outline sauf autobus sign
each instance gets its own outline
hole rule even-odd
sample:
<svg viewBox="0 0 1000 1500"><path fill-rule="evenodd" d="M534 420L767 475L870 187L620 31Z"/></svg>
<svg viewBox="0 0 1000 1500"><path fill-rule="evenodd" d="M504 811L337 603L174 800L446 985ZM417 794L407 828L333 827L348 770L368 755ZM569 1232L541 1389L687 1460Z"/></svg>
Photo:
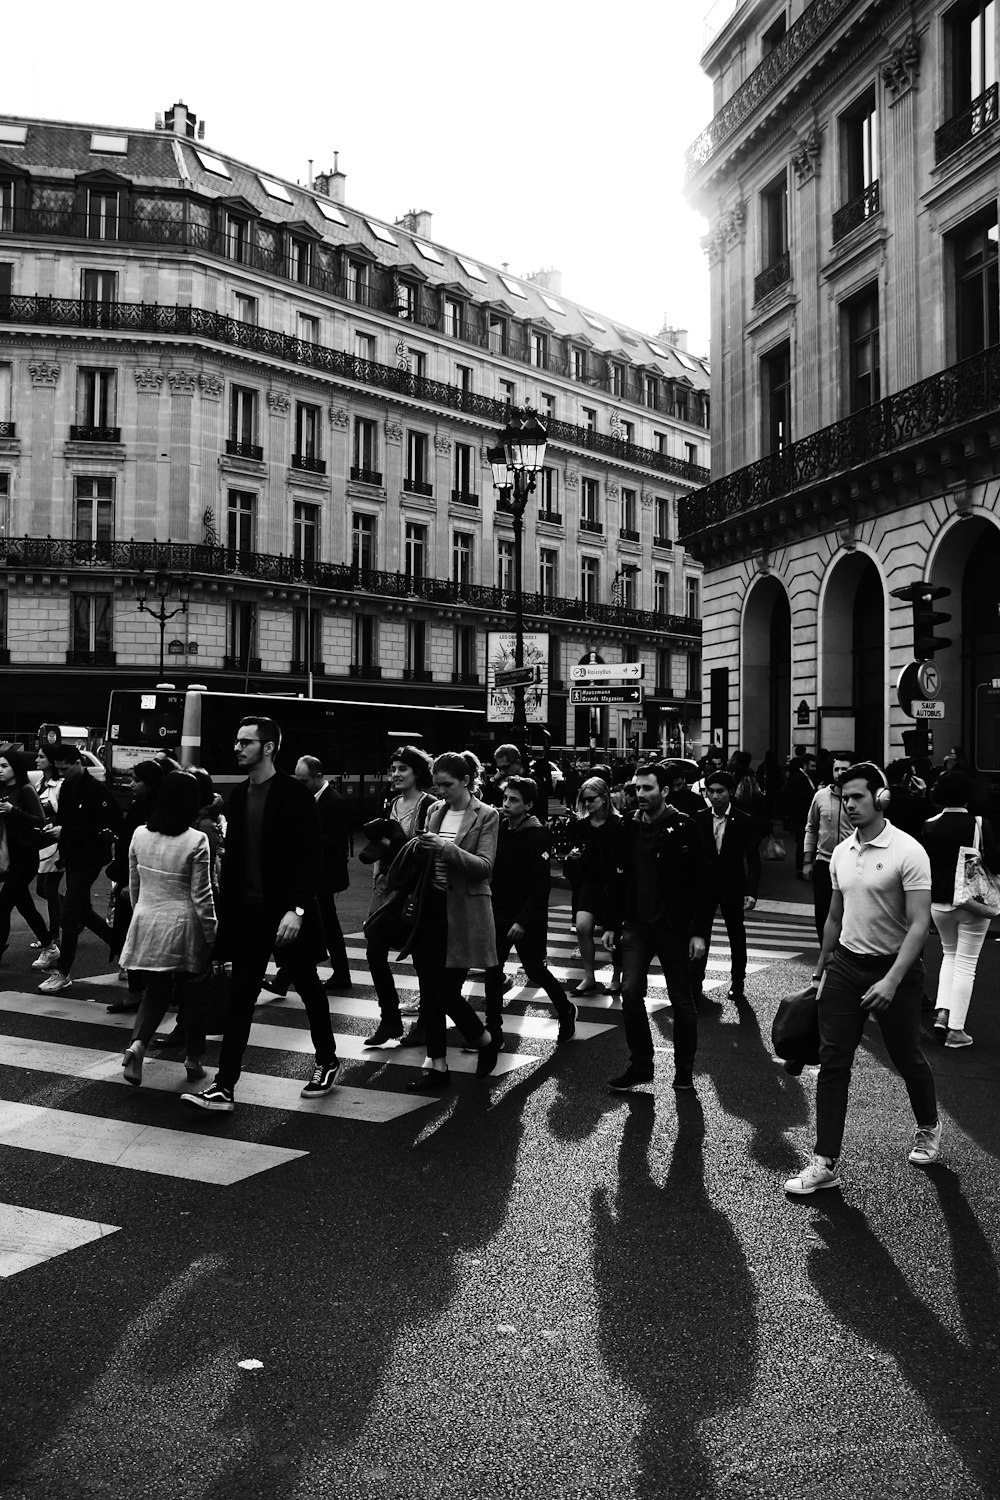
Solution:
<svg viewBox="0 0 1000 1500"><path fill-rule="evenodd" d="M512 723L514 718L514 689L496 685L496 674L509 671L515 667L515 636L513 631L489 631L487 635L486 717L488 722L497 724ZM540 680L523 688L527 724L546 724L548 719L549 638L548 632L525 632L523 639L523 662L525 666L540 668Z"/></svg>

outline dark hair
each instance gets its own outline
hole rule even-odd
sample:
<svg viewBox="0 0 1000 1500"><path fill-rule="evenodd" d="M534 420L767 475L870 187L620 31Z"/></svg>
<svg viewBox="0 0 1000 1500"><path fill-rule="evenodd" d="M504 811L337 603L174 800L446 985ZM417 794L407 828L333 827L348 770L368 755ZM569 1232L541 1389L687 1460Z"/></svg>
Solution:
<svg viewBox="0 0 1000 1500"><path fill-rule="evenodd" d="M203 767L188 767L185 772L193 778L199 788L200 806L204 807L212 803L215 796L214 782L210 774Z"/></svg>
<svg viewBox="0 0 1000 1500"><path fill-rule="evenodd" d="M494 764L496 756L502 753L507 753L510 758L514 759L523 764L524 760L524 756L520 748L515 744L511 742L505 742L496 746L494 753Z"/></svg>
<svg viewBox="0 0 1000 1500"><path fill-rule="evenodd" d="M472 751L444 752L433 761L433 771L435 775L439 770L451 775L460 780L468 776L470 792L474 795L479 785L483 767L477 756Z"/></svg>
<svg viewBox="0 0 1000 1500"><path fill-rule="evenodd" d="M154 808L146 823L150 831L176 837L189 828L197 816L200 806L200 790L196 778L183 771L174 771L166 776L160 789Z"/></svg>
<svg viewBox="0 0 1000 1500"><path fill-rule="evenodd" d="M932 800L939 807L968 805L973 801L975 794L975 787L972 777L966 772L956 769L941 774L935 782L931 791Z"/></svg>
<svg viewBox="0 0 1000 1500"><path fill-rule="evenodd" d="M43 744L39 744L36 754L44 757L48 770L52 773L56 773L56 768L54 746ZM47 772L43 771L43 778Z"/></svg>
<svg viewBox="0 0 1000 1500"><path fill-rule="evenodd" d="M132 769L133 778L144 786L148 794L152 797L159 791L166 773L166 769L162 763L151 760L145 760L137 763Z"/></svg>
<svg viewBox="0 0 1000 1500"><path fill-rule="evenodd" d="M5 759L11 767L14 773L16 787L21 787L29 783L30 758L25 752L12 748L0 749L0 759Z"/></svg>
<svg viewBox="0 0 1000 1500"><path fill-rule="evenodd" d="M299 756L296 764L301 763L305 764L310 775L314 778L325 774L322 762L317 757L310 754L304 754Z"/></svg>
<svg viewBox="0 0 1000 1500"><path fill-rule="evenodd" d="M262 745L269 742L274 745L274 754L276 755L281 746L282 732L280 727L276 721L269 717L250 714L243 717L239 722L238 728L253 725L257 727Z"/></svg>
<svg viewBox="0 0 1000 1500"><path fill-rule="evenodd" d="M417 746L406 744L391 753L390 762L397 761L408 766L415 773L415 783L418 789L424 790L431 786L432 780L433 763L429 754Z"/></svg>
<svg viewBox="0 0 1000 1500"><path fill-rule="evenodd" d="M838 787L842 790L849 781L860 779L864 780L873 795L887 789L887 781L882 771L875 763L868 761L863 761L852 766L837 779Z"/></svg>
<svg viewBox="0 0 1000 1500"><path fill-rule="evenodd" d="M61 762L65 764L73 764L80 763L83 758L81 752L75 745L61 743L53 749L52 756L53 762Z"/></svg>
<svg viewBox="0 0 1000 1500"><path fill-rule="evenodd" d="M672 779L670 766L665 766L655 761L637 764L633 777L646 776L654 776L661 791L669 786L670 780ZM675 774L682 774L681 768L677 768Z"/></svg>
<svg viewBox="0 0 1000 1500"><path fill-rule="evenodd" d="M705 790L714 785L722 785L731 795L735 789L736 779L729 771L720 770L707 773L704 780Z"/></svg>
<svg viewBox="0 0 1000 1500"><path fill-rule="evenodd" d="M534 805L538 798L538 789L536 781L529 777L513 775L507 778L504 784L505 790L510 790L518 794L526 805Z"/></svg>

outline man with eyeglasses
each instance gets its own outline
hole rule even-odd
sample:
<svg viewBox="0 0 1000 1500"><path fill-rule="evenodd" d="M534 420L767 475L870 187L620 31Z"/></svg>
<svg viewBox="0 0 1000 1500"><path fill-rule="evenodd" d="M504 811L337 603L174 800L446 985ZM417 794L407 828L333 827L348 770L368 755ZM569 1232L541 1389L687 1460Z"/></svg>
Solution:
<svg viewBox="0 0 1000 1500"><path fill-rule="evenodd" d="M524 772L520 748L512 743L498 745L494 754L495 774L484 782L480 796L482 801L499 808L503 802L503 787L509 776L522 776Z"/></svg>
<svg viewBox="0 0 1000 1500"><path fill-rule="evenodd" d="M230 1001L215 1082L202 1092L181 1095L186 1104L210 1112L231 1113L256 1004L272 950L278 950L282 964L305 1006L315 1053L315 1068L301 1092L303 1099L327 1095L337 1080L339 1068L327 997L316 966L326 949L316 898L322 866L320 826L314 795L304 784L274 767L281 738L280 726L270 718L250 716L241 720L235 742L237 764L248 779L235 788L228 809L228 831L220 878L219 934L214 957L233 961Z"/></svg>

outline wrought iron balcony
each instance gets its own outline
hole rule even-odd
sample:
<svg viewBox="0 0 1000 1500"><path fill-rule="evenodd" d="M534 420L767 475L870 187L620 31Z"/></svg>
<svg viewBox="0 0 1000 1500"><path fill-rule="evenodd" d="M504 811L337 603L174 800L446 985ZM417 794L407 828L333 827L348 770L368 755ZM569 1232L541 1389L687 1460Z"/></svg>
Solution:
<svg viewBox="0 0 1000 1500"><path fill-rule="evenodd" d="M935 132L935 162L939 163L966 144L988 127L998 123L998 84L994 83L962 112L948 121Z"/></svg>
<svg viewBox="0 0 1000 1500"><path fill-rule="evenodd" d="M680 537L689 544L747 513L761 511L774 502L815 490L847 476L853 489L863 482L867 467L877 480L881 461L892 457L900 467L909 454L911 464L924 446L993 416L1000 410L1000 346L995 346L887 397L871 406L785 447L782 451L739 469L678 501Z"/></svg>
<svg viewBox="0 0 1000 1500"><path fill-rule="evenodd" d="M352 663L349 667L349 676L356 679L375 680L382 679L382 665L371 663Z"/></svg>
<svg viewBox="0 0 1000 1500"><path fill-rule="evenodd" d="M491 425L503 425L507 416L507 403L440 382L252 324L240 322L223 313L189 306L119 302L102 304L102 328L136 334L172 334L247 350L297 365L305 365L373 388L412 395L441 407L470 414ZM583 449L698 484L709 481L708 469L618 438L554 419L547 419L549 441ZM70 299L13 295L0 303L0 321L6 324L74 328L95 326L88 314L91 305Z"/></svg>
<svg viewBox="0 0 1000 1500"><path fill-rule="evenodd" d="M260 657L247 657L242 654L238 655L228 654L223 657L223 670L231 672L248 673L260 673L262 669L262 662Z"/></svg>
<svg viewBox="0 0 1000 1500"><path fill-rule="evenodd" d="M832 222L833 243L838 242L854 229L880 212L879 180L875 179L856 196L834 213Z"/></svg>
<svg viewBox="0 0 1000 1500"><path fill-rule="evenodd" d="M383 477L381 472L358 466L352 466L350 470L350 477L353 482L377 486L381 486Z"/></svg>
<svg viewBox="0 0 1000 1500"><path fill-rule="evenodd" d="M83 650L75 649L66 651L66 665L77 667L88 667L101 668L114 667L116 663L116 653L112 650L105 648L99 648L94 650Z"/></svg>
<svg viewBox="0 0 1000 1500"><path fill-rule="evenodd" d="M599 520L582 517L579 523L579 529L581 532L598 535L603 535L603 523Z"/></svg>
<svg viewBox="0 0 1000 1500"><path fill-rule="evenodd" d="M0 538L0 566L8 571L69 570L92 571L99 567L118 578L142 571L153 573L160 570L197 579L244 578L293 588L304 587L334 595L366 595L377 601L393 599L452 605L492 614L512 612L516 601L513 591L489 585L470 584L361 567L345 562L327 562L231 549L222 544L149 541L82 542L70 539L24 537ZM538 620L586 621L628 629L700 637L701 621L678 615L663 617L659 613L541 593L523 593L524 614Z"/></svg>
<svg viewBox="0 0 1000 1500"><path fill-rule="evenodd" d="M786 251L755 277L754 286L754 304L758 303L765 297L780 286L789 281L790 277L790 253Z"/></svg>
<svg viewBox="0 0 1000 1500"><path fill-rule="evenodd" d="M563 522L562 514L557 511L544 509L539 511L538 516L539 523L544 523L557 526L561 526Z"/></svg>
<svg viewBox="0 0 1000 1500"><path fill-rule="evenodd" d="M640 539L640 534L637 528L619 527L619 538L626 541L638 543Z"/></svg>
<svg viewBox="0 0 1000 1500"><path fill-rule="evenodd" d="M464 490L454 489L451 493L451 498L453 503L474 507L479 507L479 495Z"/></svg>
<svg viewBox="0 0 1000 1500"><path fill-rule="evenodd" d="M69 440L73 442L106 443L118 444L121 440L121 429L118 427L71 424L69 431Z"/></svg>
<svg viewBox="0 0 1000 1500"><path fill-rule="evenodd" d="M404 478L403 483L403 488L404 492L430 498L433 494L433 486L429 483L422 480L410 478Z"/></svg>
<svg viewBox="0 0 1000 1500"><path fill-rule="evenodd" d="M16 438L16 424L12 422L0 422L0 439L6 439L8 440Z"/></svg>
<svg viewBox="0 0 1000 1500"><path fill-rule="evenodd" d="M669 537L661 535L654 535L653 542L654 548L671 549L673 544Z"/></svg>
<svg viewBox="0 0 1000 1500"><path fill-rule="evenodd" d="M315 457L301 454L293 453L291 459L292 468L321 475L326 474L326 461Z"/></svg>
<svg viewBox="0 0 1000 1500"><path fill-rule="evenodd" d="M402 675L404 681L417 682L429 682L433 681L433 674L431 670L426 668L405 668Z"/></svg>
<svg viewBox="0 0 1000 1500"><path fill-rule="evenodd" d="M457 672L453 671L451 675L451 680L453 684L471 685L480 685L480 675L477 671L463 672L459 671Z"/></svg>
<svg viewBox="0 0 1000 1500"><path fill-rule="evenodd" d="M254 460L259 462L263 460L263 450L262 446L236 439L228 438L225 445L227 455Z"/></svg>
<svg viewBox="0 0 1000 1500"><path fill-rule="evenodd" d="M295 658L290 661L290 674L296 676L308 676L310 672L315 676L324 676L327 668L323 662L314 660L310 663L307 659Z"/></svg>

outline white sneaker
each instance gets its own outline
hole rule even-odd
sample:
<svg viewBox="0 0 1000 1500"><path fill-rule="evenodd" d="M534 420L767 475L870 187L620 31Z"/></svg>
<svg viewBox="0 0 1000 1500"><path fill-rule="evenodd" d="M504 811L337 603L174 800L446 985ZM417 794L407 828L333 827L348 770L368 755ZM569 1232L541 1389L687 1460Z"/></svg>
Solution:
<svg viewBox="0 0 1000 1500"><path fill-rule="evenodd" d="M32 963L31 968L38 970L50 970L56 967L59 959L59 944L51 944L41 948L39 955Z"/></svg>
<svg viewBox="0 0 1000 1500"><path fill-rule="evenodd" d="M40 992L53 993L63 991L72 987L72 982L69 976L56 969L39 986Z"/></svg>
<svg viewBox="0 0 1000 1500"><path fill-rule="evenodd" d="M939 1158L942 1133L942 1127L939 1121L934 1127L917 1128L914 1133L914 1142L908 1157L910 1163L923 1166L931 1164Z"/></svg>
<svg viewBox="0 0 1000 1500"><path fill-rule="evenodd" d="M786 1193L798 1195L809 1195L820 1189L838 1186L840 1181L835 1162L829 1162L825 1157L814 1155L811 1161L798 1176L786 1180L784 1185Z"/></svg>
<svg viewBox="0 0 1000 1500"><path fill-rule="evenodd" d="M953 1029L949 1027L945 1041L945 1047L951 1049L967 1047L973 1045L973 1039L964 1029L958 1028Z"/></svg>

